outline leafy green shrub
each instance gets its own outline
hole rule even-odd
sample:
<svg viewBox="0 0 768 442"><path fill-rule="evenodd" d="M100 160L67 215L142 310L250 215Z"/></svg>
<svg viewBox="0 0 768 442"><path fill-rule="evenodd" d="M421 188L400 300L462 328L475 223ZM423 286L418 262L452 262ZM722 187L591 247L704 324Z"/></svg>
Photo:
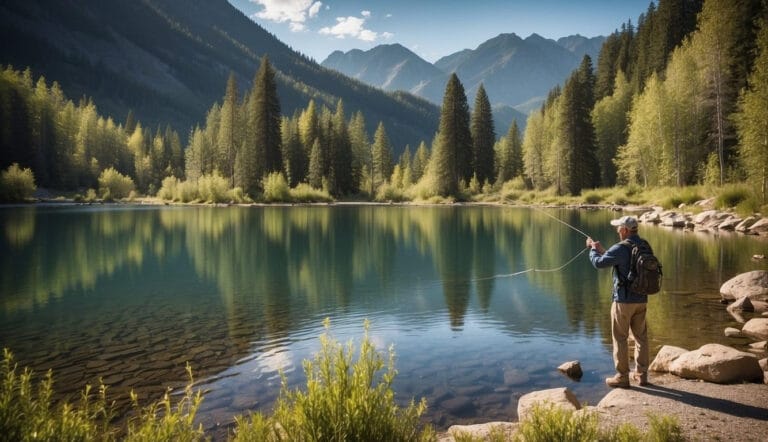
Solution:
<svg viewBox="0 0 768 442"><path fill-rule="evenodd" d="M95 190L91 188L89 188L86 193L86 195L84 199L86 202L94 202L98 200L98 196Z"/></svg>
<svg viewBox="0 0 768 442"><path fill-rule="evenodd" d="M113 415L111 407L107 406L106 397L106 387L101 385L95 399L90 386L86 386L76 407L66 402L54 407L52 397L53 391L52 387L53 381L51 370L35 387L33 381L34 373L27 369L19 373L10 351L4 348L3 361L0 367L0 439L17 441L38 440L111 440L113 435L109 427Z"/></svg>
<svg viewBox="0 0 768 442"><path fill-rule="evenodd" d="M131 391L131 398L134 408L139 411L136 417L128 422L127 435L124 440L129 442L148 441L166 441L170 442L201 441L206 439L202 425L194 426L194 420L203 398L202 394L199 390L195 392L191 389L194 382L191 367L187 364L187 371L189 378L184 394L174 406L169 397L169 392L165 393L163 399L144 408L140 408L136 394Z"/></svg>
<svg viewBox="0 0 768 442"><path fill-rule="evenodd" d="M0 201L19 202L31 198L36 190L33 173L31 169L27 168L21 169L16 162L0 174Z"/></svg>
<svg viewBox="0 0 768 442"><path fill-rule="evenodd" d="M714 204L717 209L733 208L749 198L751 193L749 188L743 185L729 185L723 187L718 195L716 196Z"/></svg>
<svg viewBox="0 0 768 442"><path fill-rule="evenodd" d="M113 168L111 167L102 171L98 179L99 187L99 191L106 200L111 198L118 199L126 198L135 188L133 180L129 177L121 174Z"/></svg>
<svg viewBox="0 0 768 442"><path fill-rule="evenodd" d="M173 199L186 203L194 201L199 199L198 183L193 181L184 181L179 183L176 187Z"/></svg>
<svg viewBox="0 0 768 442"><path fill-rule="evenodd" d="M567 410L551 403L535 404L529 417L521 421L516 436L517 441L534 442L565 441L590 441L598 439L599 430L597 414L591 413L576 413L571 410Z"/></svg>
<svg viewBox="0 0 768 442"><path fill-rule="evenodd" d="M314 188L306 183L299 183L296 187L290 190L290 194L293 200L299 202L329 202L334 200L327 191Z"/></svg>
<svg viewBox="0 0 768 442"><path fill-rule="evenodd" d="M603 196L598 192L593 190L586 193L582 196L585 203L590 204L598 204L603 201Z"/></svg>
<svg viewBox="0 0 768 442"><path fill-rule="evenodd" d="M178 192L179 181L175 176L170 176L163 179L160 190L159 189L157 193L157 197L163 200L174 200Z"/></svg>
<svg viewBox="0 0 768 442"><path fill-rule="evenodd" d="M204 201L210 203L217 203L228 202L229 184L227 178L223 177L216 169L211 175L203 175L198 181L198 196Z"/></svg>
<svg viewBox="0 0 768 442"><path fill-rule="evenodd" d="M272 172L265 176L262 181L262 185L264 190L264 198L265 202L287 202L291 201L290 187L285 177L282 172Z"/></svg>
<svg viewBox="0 0 768 442"><path fill-rule="evenodd" d="M383 183L378 189L375 200L377 201L384 202L390 201L399 202L408 200L408 199L403 190L392 184L388 183Z"/></svg>
<svg viewBox="0 0 768 442"><path fill-rule="evenodd" d="M392 385L396 372L394 366L394 351L390 346L388 362L376 350L368 335L369 324L366 320L364 337L361 341L357 360L353 362L354 347L351 341L345 346L329 336L329 321L325 319L326 332L320 337L321 348L312 361L304 360L304 369L307 380L306 391L289 390L285 376L274 415L275 422L288 440L369 441L380 440L403 441L420 440L432 437L431 427L420 431L419 419L427 407L423 398L419 404L412 402L405 410L396 405Z"/></svg>

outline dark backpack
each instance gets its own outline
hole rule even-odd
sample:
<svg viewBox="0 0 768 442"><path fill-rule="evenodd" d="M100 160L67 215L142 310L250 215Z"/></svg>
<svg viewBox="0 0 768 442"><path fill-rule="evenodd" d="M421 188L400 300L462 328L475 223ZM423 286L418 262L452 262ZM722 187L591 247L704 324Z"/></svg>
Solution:
<svg viewBox="0 0 768 442"><path fill-rule="evenodd" d="M654 294L659 292L661 287L662 271L662 265L653 253L653 251L649 243L642 239L635 243L626 239L620 243L631 249L630 268L627 278L620 278L624 280L624 284L632 293L646 295Z"/></svg>

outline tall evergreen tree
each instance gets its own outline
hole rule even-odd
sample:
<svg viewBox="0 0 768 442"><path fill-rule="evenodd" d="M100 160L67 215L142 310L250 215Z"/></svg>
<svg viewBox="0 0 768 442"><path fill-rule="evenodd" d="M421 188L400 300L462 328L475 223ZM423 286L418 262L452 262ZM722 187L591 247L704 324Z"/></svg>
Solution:
<svg viewBox="0 0 768 442"><path fill-rule="evenodd" d="M339 99L335 113L333 117L333 153L332 160L333 174L335 181L334 187L338 195L343 195L352 193L356 191L356 184L353 178L353 162L352 147L344 109L343 101Z"/></svg>
<svg viewBox="0 0 768 442"><path fill-rule="evenodd" d="M430 157L430 153L426 143L422 141L416 151L412 163L412 178L414 182L417 181L422 177L429 162Z"/></svg>
<svg viewBox="0 0 768 442"><path fill-rule="evenodd" d="M238 93L236 80L234 72L230 72L227 83L226 90L221 108L221 113L217 144L217 167L224 176L230 178L230 184L233 188L235 184L234 178L235 174L236 142L236 122L238 107Z"/></svg>
<svg viewBox="0 0 768 442"><path fill-rule="evenodd" d="M246 155L243 159L247 172L244 176L243 188L252 195L259 190L261 181L265 174L283 170L280 102L278 97L274 71L270 64L268 57L265 55L261 61L260 67L256 74L250 95L247 111L248 119L246 131L252 134L249 141L252 145L244 147L246 151Z"/></svg>
<svg viewBox="0 0 768 442"><path fill-rule="evenodd" d="M445 196L457 195L460 181L468 182L472 174L472 139L469 122L469 111L463 86L454 72L450 77L445 90L442 107L436 148L433 153L430 166L435 178L434 186L437 194Z"/></svg>
<svg viewBox="0 0 768 442"><path fill-rule="evenodd" d="M380 122L374 135L374 140L372 148L372 164L371 187L371 195L373 195L377 188L382 184L388 180L392 173L393 167L392 153L389 141L384 124Z"/></svg>
<svg viewBox="0 0 768 442"><path fill-rule="evenodd" d="M362 185L362 178L364 174L370 176L372 168L371 164L371 145L366 128L365 119L361 111L357 111L353 115L349 123L348 128L352 154L352 175L355 189L360 189Z"/></svg>
<svg viewBox="0 0 768 442"><path fill-rule="evenodd" d="M473 171L478 180L481 184L494 179L494 145L496 137L491 107L487 94L482 84L478 88L471 120L471 131L473 146Z"/></svg>
<svg viewBox="0 0 768 442"><path fill-rule="evenodd" d="M610 95L604 97L597 102L592 112L592 120L595 130L597 148L596 153L600 171L600 181L602 186L612 186L616 184L616 171L614 160L618 147L624 145L627 139L627 127L629 123L629 113L632 97L632 91L627 79L623 72L619 71Z"/></svg>
<svg viewBox="0 0 768 442"><path fill-rule="evenodd" d="M519 129L516 120L513 120L506 135L499 141L496 156L497 159L496 182L500 184L510 180L522 174L523 167L522 150L522 142L520 136Z"/></svg>
<svg viewBox="0 0 768 442"><path fill-rule="evenodd" d="M564 148L565 160L563 190L577 196L583 188L596 187L599 183L599 172L595 152L596 148L594 130L590 114L594 106L594 76L590 57L585 55L580 66L567 81L562 94L560 129L560 142Z"/></svg>
<svg viewBox="0 0 768 442"><path fill-rule="evenodd" d="M292 118L284 117L281 126L284 167L290 186L294 187L299 183L306 179L309 160L300 138L299 131L298 114Z"/></svg>
<svg viewBox="0 0 768 442"><path fill-rule="evenodd" d="M319 139L317 137L312 146L309 161L307 180L310 185L311 186L318 189L322 187L323 175L322 147Z"/></svg>

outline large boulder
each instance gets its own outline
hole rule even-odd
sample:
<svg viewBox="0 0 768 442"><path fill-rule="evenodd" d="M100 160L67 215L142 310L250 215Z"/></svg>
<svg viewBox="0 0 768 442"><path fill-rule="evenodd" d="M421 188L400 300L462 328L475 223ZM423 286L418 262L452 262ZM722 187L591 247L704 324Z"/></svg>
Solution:
<svg viewBox="0 0 768 442"><path fill-rule="evenodd" d="M449 438L442 438L438 441L451 441L456 439L467 440L471 437L471 440L491 440L491 435L499 432L505 436L505 440L512 440L519 424L510 422L489 422L484 424L464 425L453 425L447 431Z"/></svg>
<svg viewBox="0 0 768 442"><path fill-rule="evenodd" d="M696 350L682 354L670 364L669 371L681 377L697 379L717 383L728 383L759 380L763 378L763 373L755 356L746 352L742 352L730 347L719 344L707 344Z"/></svg>
<svg viewBox="0 0 768 442"><path fill-rule="evenodd" d="M720 292L723 299L731 301L738 299L744 296L748 296L751 300L764 301L768 301L768 271L762 270L755 270L738 275L725 282L720 288Z"/></svg>
<svg viewBox="0 0 768 442"><path fill-rule="evenodd" d="M649 367L650 371L663 372L670 372L670 364L683 354L688 352L689 350L679 347L668 345L664 345L660 350Z"/></svg>
<svg viewBox="0 0 768 442"><path fill-rule="evenodd" d="M530 413L534 406L538 404L543 405L549 403L555 406L574 411L579 410L581 406L578 400L571 390L566 387L530 392L519 398L517 411L518 415L518 420L522 421L529 417Z"/></svg>
<svg viewBox="0 0 768 442"><path fill-rule="evenodd" d="M757 221L749 227L749 232L757 234L764 234L768 233L768 218L762 218Z"/></svg>
<svg viewBox="0 0 768 442"><path fill-rule="evenodd" d="M768 340L768 318L753 318L748 321L742 328L741 333L744 335L760 340Z"/></svg>

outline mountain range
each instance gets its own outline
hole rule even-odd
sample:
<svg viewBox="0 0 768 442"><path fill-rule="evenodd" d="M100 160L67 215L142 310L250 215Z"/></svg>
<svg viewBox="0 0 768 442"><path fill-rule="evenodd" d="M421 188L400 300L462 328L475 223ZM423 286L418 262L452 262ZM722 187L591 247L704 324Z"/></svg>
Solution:
<svg viewBox="0 0 768 442"><path fill-rule="evenodd" d="M250 88L262 56L267 55L277 72L278 88L282 111L287 115L306 107L310 99L334 109L338 100L342 99L348 115L358 110L363 111L371 135L380 121L384 123L393 146L400 150L406 143L416 147L421 140L429 142L438 128L439 109L435 104L405 93L383 91L325 68L287 46L224 0L73 0L63 1L31 0L0 1L0 64L20 69L30 68L33 78L43 75L49 84L57 80L67 97L76 100L84 96L91 97L101 113L123 122L131 109L144 126L152 129L168 123L184 137L195 125L203 122L208 109L223 97L229 72L235 73L241 97Z"/></svg>
<svg viewBox="0 0 768 442"><path fill-rule="evenodd" d="M448 76L455 72L464 86L471 106L479 85L483 84L492 104L496 109L511 107L523 114L538 106L554 86L562 83L579 64L585 54L590 56L595 64L605 37L588 38L578 35L563 37L556 41L533 34L524 39L513 33L499 35L483 43L474 49L466 49L444 57L431 64L400 44L381 45L366 51L354 50L344 53L338 50L332 53L320 64L387 91L403 90L424 98L436 104L441 102Z"/></svg>

